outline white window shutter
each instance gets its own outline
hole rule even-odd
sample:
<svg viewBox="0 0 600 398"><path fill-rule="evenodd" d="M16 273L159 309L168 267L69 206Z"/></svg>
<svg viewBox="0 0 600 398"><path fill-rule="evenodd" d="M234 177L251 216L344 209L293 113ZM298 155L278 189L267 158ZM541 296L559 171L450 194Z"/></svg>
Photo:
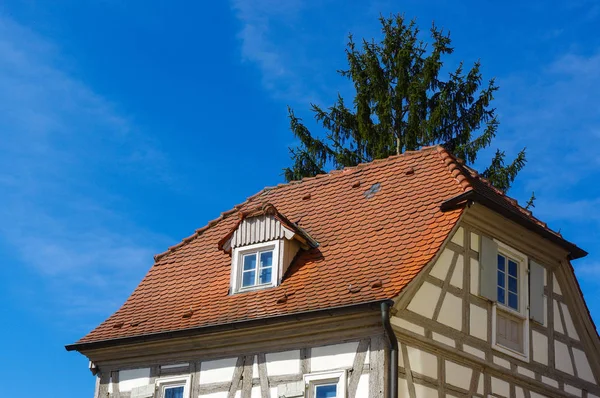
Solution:
<svg viewBox="0 0 600 398"><path fill-rule="evenodd" d="M533 320L542 324L544 323L544 267L532 260L530 262L529 287L529 291L530 295L529 300L530 318Z"/></svg>
<svg viewBox="0 0 600 398"><path fill-rule="evenodd" d="M480 294L484 297L494 302L497 301L497 268L498 244L488 237L482 236L481 242L480 265Z"/></svg>

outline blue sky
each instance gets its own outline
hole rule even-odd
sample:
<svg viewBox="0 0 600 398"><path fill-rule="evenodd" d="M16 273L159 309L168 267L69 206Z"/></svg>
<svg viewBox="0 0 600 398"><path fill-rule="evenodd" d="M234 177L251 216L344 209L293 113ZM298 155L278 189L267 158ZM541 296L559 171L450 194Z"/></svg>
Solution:
<svg viewBox="0 0 600 398"><path fill-rule="evenodd" d="M523 203L534 189L538 198L534 213L591 254L574 264L595 321L600 323L600 184L600 38L597 34L600 6L593 0L484 3L472 1L326 1L235 0L230 2L204 2L56 0L52 2L5 0L0 7L0 160L0 307L3 319L0 373L6 381L3 395L31 396L21 388L35 371L37 385L51 385L61 379L61 390L45 389L46 397L92 397L94 382L83 356L65 351L63 345L74 342L118 308L152 264L152 257L263 187L282 182L281 170L289 163L287 148L295 142L287 126L286 105L294 107L298 115L309 121L308 102L330 105L338 92L351 93L349 83L334 72L345 66L344 48L348 31L368 39L378 34L378 13L403 12L426 30L432 20L451 31L456 52L446 61L449 68L463 59L467 65L481 58L485 78L496 77L501 88L495 103L502 123L495 144L512 154L527 146L529 163L510 193ZM491 155L491 151L482 155L482 165Z"/></svg>

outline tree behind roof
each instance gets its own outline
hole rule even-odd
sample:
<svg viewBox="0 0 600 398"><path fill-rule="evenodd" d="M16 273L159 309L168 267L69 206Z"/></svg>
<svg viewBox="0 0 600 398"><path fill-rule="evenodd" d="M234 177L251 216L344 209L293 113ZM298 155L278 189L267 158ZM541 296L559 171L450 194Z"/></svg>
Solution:
<svg viewBox="0 0 600 398"><path fill-rule="evenodd" d="M495 109L490 105L497 88L493 78L483 88L479 61L466 73L462 64L444 80L440 78L443 56L453 52L449 34L433 25L430 31L431 39L430 45L419 39L419 30L415 21L407 22L401 14L381 19L383 37L380 42L363 40L359 48L350 34L346 50L348 69L337 72L352 81L356 92L353 102L350 107L339 94L334 105L326 109L311 103L311 109L317 121L328 133L322 138L313 135L291 108L288 108L291 130L301 143L297 148L290 148L293 165L284 171L286 180L290 181L326 172L327 166L339 169L432 145L440 144L471 165L476 161L478 152L490 145L497 132L498 124ZM524 148L511 163L506 166L504 151L497 150L491 164L482 174L495 186L506 192L526 161Z"/></svg>

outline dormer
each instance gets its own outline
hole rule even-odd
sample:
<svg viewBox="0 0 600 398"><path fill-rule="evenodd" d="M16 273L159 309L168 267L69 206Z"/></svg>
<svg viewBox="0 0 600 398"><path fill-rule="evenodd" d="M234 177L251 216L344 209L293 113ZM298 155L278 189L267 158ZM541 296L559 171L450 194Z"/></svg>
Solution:
<svg viewBox="0 0 600 398"><path fill-rule="evenodd" d="M307 250L318 245L305 231L278 212L272 204L267 204L254 210L240 214L240 220L236 225L219 243L220 249L230 254L232 259L230 284L231 282L230 292L233 294L278 286L298 251L302 249Z"/></svg>

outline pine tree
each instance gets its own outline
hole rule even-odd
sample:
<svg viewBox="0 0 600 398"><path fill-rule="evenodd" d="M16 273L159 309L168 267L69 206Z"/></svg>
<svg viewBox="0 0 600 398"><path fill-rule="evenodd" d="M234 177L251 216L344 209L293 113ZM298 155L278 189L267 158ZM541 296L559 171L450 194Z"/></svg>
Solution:
<svg viewBox="0 0 600 398"><path fill-rule="evenodd" d="M311 103L311 108L316 120L326 132L324 137L314 136L289 107L290 128L300 143L298 147L290 149L293 165L284 170L285 179L289 181L326 172L327 168L342 168L439 143L469 164L474 163L480 150L489 146L499 127L495 109L490 105L498 88L493 79L483 86L479 60L466 73L462 62L445 80L440 77L443 57L453 53L449 34L433 25L430 30L431 44L419 39L419 29L414 21L407 22L402 15L394 15L388 18L380 17L383 38L380 42L363 40L359 47L350 35L346 50L348 69L337 72L353 82L356 93L351 106L338 94L337 102L327 109ZM498 150L490 166L482 173L494 186L506 192L526 161L524 148L510 164L505 165L505 152Z"/></svg>

